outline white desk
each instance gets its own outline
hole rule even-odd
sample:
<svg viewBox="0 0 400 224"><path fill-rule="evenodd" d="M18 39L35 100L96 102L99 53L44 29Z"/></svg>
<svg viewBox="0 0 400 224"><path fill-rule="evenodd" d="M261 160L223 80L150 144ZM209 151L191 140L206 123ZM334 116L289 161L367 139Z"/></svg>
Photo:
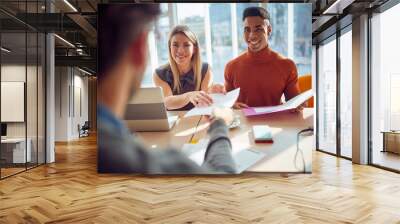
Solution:
<svg viewBox="0 0 400 224"><path fill-rule="evenodd" d="M299 151L297 151L297 133L302 130L313 126L313 109L305 108L302 113L281 112L255 116L245 117L241 111L235 111L236 114L240 115L241 124L238 128L230 130L229 136L234 147L247 148L260 151L265 153L265 157L251 167L246 171L257 172L312 172L312 151L315 147L315 140L313 135L309 136L301 136L299 139ZM268 125L271 129L274 143L255 143L253 137L251 129L253 125ZM196 133L194 138L198 140L206 137L206 131L209 124L205 118L200 123L198 127L201 131Z"/></svg>
<svg viewBox="0 0 400 224"><path fill-rule="evenodd" d="M245 117L240 109L234 112L240 116L241 124L238 128L230 130L229 136L234 147L250 148L265 153L265 157L247 170L251 172L304 172L311 172L312 166L312 151L315 147L315 140L314 136L301 136L299 144L300 151L297 151L296 142L297 144L297 133L301 130L313 126L313 109L305 109L300 113L283 112L249 117ZM194 135L192 140L199 140L207 137L207 131L209 124L205 118L199 121L200 116L186 118L181 118L176 126L170 132L140 132L136 134L143 138L145 144L150 147L155 148L164 147L168 145L172 145L179 149L184 144L190 141L192 134ZM274 143L255 143L253 138L251 129L253 125L265 125L269 125L272 131ZM185 112L180 112L179 115L183 116Z"/></svg>
<svg viewBox="0 0 400 224"><path fill-rule="evenodd" d="M183 117L187 111L175 111L173 112L169 112L170 115L175 115L179 116L179 118L172 129L169 131L164 131L142 132L135 132L135 134L143 139L143 143L147 146L151 148L157 148L162 149L168 146L172 146L176 148L182 148L183 144L188 143L191 137L196 131L196 127L199 122L200 117L199 116L184 118Z"/></svg>
<svg viewBox="0 0 400 224"><path fill-rule="evenodd" d="M30 138L27 138L27 144L26 145L25 138L7 138L5 139L1 139L1 155L3 159L6 159L6 163L20 163L31 162L31 143L32 143ZM27 145L27 147L24 146Z"/></svg>

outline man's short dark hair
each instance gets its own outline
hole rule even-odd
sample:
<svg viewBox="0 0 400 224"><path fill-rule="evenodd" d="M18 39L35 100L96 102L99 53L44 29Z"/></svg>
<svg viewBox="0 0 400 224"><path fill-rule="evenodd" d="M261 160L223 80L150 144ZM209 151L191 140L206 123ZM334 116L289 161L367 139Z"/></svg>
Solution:
<svg viewBox="0 0 400 224"><path fill-rule="evenodd" d="M270 16L268 12L265 8L261 7L247 7L243 12L242 22L243 21L244 21L246 17L257 16L258 16L266 20L270 21Z"/></svg>
<svg viewBox="0 0 400 224"><path fill-rule="evenodd" d="M141 32L145 30L160 13L160 8L159 4L98 4L98 11L98 73L97 75L99 82L109 70L117 64L121 57L136 39Z"/></svg>

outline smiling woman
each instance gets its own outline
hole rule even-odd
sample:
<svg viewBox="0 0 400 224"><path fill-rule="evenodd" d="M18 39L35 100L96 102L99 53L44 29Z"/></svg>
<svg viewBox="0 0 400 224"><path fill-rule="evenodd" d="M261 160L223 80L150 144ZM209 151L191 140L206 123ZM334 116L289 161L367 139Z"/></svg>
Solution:
<svg viewBox="0 0 400 224"><path fill-rule="evenodd" d="M194 73L194 78L195 90L199 90L202 79L202 74L200 73L201 59L199 44L196 35L186 26L176 26L172 31L168 42L169 52L169 61L173 74L174 79L173 88L174 91L181 92L182 87L178 76L187 73L192 69Z"/></svg>
<svg viewBox="0 0 400 224"><path fill-rule="evenodd" d="M211 85L212 77L211 71L207 63L202 63L200 49L198 40L195 34L187 26L179 25L174 28L170 33L168 42L169 58L169 63L158 68L157 68L153 77L156 86L160 86L163 90L167 109L189 110L195 106L206 106L212 104L212 98L207 94L208 90Z"/></svg>

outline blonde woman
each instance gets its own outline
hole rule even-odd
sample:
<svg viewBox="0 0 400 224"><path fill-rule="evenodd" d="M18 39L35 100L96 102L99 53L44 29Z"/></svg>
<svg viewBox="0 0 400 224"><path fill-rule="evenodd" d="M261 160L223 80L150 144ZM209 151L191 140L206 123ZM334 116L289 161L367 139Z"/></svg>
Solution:
<svg viewBox="0 0 400 224"><path fill-rule="evenodd" d="M194 33L186 26L182 25L177 25L170 33L168 42L169 56L169 63L156 69L153 79L155 84L163 89L165 100L165 104L168 110L189 110L196 106L207 106L212 104L212 99L208 93L218 93L216 92L224 93L224 88L219 85L212 86L212 75L209 64L201 62L201 54L198 40Z"/></svg>

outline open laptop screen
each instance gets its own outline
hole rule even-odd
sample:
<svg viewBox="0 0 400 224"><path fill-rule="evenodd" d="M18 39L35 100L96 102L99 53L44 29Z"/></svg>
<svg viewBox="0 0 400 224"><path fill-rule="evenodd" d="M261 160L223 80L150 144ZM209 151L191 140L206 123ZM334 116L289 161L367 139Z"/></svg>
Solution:
<svg viewBox="0 0 400 224"><path fill-rule="evenodd" d="M163 94L160 87L151 87L149 88L142 88L138 90L133 99L128 102L125 112L124 119L129 129L133 131L168 131L172 127L174 122L169 119L166 108L164 104ZM176 121L176 117L174 120Z"/></svg>

